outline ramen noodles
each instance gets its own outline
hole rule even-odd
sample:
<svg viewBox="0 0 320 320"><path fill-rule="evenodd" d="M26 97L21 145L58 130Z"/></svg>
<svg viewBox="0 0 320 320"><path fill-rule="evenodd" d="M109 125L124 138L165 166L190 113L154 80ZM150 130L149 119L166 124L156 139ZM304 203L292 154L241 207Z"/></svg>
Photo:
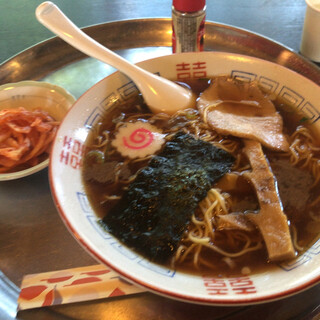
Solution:
<svg viewBox="0 0 320 320"><path fill-rule="evenodd" d="M87 140L88 152L84 160L83 175L87 194L104 228L115 235L122 242L148 259L190 272L208 272L218 275L236 275L257 272L276 263L294 258L305 251L318 237L320 229L320 200L319 191L320 169L320 148L308 119L280 100L272 98L254 83L245 83L226 77L219 77L209 80L197 80L188 82L193 91L200 96L197 109L182 110L171 116L164 114L152 114L138 95L134 100L110 111L103 121L93 131ZM220 171L211 167L212 163L227 163ZM213 171L218 172L217 177L213 179ZM153 246L146 250L142 249L149 244Z"/></svg>

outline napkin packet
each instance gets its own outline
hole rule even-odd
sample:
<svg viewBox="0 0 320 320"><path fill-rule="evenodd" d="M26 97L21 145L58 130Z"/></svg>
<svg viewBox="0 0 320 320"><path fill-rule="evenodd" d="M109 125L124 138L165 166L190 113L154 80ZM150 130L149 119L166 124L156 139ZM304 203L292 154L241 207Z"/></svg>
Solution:
<svg viewBox="0 0 320 320"><path fill-rule="evenodd" d="M145 292L146 290L135 286L121 278L118 274L107 267L102 265L89 266L50 272L34 274L24 276L22 281L20 294L18 300L18 310L22 310L70 303L77 302L127 295L136 293Z"/></svg>

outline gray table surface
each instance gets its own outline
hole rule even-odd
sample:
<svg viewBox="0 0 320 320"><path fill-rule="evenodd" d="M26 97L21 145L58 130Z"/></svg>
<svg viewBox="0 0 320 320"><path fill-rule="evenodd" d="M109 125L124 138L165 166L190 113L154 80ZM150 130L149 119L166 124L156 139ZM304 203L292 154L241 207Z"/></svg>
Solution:
<svg viewBox="0 0 320 320"><path fill-rule="evenodd" d="M207 20L231 25L255 32L279 42L295 51L299 50L306 5L304 0L207 0ZM134 0L57 0L53 1L71 18L74 23L81 27L107 22L119 20L142 18L171 17L171 0L154 0L150 1ZM43 1L35 0L12 0L8 1L0 0L0 62L4 61L10 57L31 46L52 36L52 33L39 24L34 15L35 8Z"/></svg>

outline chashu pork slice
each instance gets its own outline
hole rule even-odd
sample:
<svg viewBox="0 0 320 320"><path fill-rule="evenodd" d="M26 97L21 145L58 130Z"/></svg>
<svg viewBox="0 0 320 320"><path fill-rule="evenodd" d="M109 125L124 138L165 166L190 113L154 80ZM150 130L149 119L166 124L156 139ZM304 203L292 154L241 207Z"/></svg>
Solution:
<svg viewBox="0 0 320 320"><path fill-rule="evenodd" d="M255 230L255 224L250 221L246 216L246 214L242 213L228 213L230 214L222 215L217 215L217 226L218 224L217 230L241 230L245 231L250 232Z"/></svg>
<svg viewBox="0 0 320 320"><path fill-rule="evenodd" d="M264 92L263 93L255 82L245 82L225 77L216 77L213 81L209 88L203 92L198 101L197 106L205 122L207 123L219 133L225 135L232 135L237 137L256 140L265 146L275 150L287 151L289 147L288 141L282 132L283 130L283 122L282 118L276 110L274 105Z"/></svg>
<svg viewBox="0 0 320 320"><path fill-rule="evenodd" d="M265 242L270 260L274 261L290 259L295 257L295 252L292 243L287 218L282 209L281 201L279 197L275 179L262 150L261 144L259 142L252 140L245 140L244 152L247 156L251 165L252 170L248 172L243 173L252 183L255 188L260 207L260 211L257 213L250 213L246 214L247 218L258 226Z"/></svg>

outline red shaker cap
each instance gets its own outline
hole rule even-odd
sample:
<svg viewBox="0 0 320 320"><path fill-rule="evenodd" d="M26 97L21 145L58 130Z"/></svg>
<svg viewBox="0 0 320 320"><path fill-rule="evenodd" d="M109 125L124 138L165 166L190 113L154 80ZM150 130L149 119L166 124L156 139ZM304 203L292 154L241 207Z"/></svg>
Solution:
<svg viewBox="0 0 320 320"><path fill-rule="evenodd" d="M173 0L173 6L176 10L184 12L196 12L201 10L205 7L206 3L206 0Z"/></svg>

